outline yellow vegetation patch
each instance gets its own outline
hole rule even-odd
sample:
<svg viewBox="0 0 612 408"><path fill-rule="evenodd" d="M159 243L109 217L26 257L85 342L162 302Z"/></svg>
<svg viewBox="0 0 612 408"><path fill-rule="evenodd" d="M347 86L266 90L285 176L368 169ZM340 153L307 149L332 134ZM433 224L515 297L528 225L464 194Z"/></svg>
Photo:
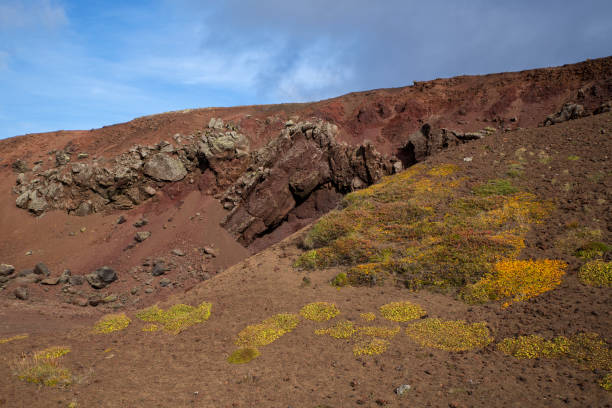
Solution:
<svg viewBox="0 0 612 408"><path fill-rule="evenodd" d="M454 321L446 321L430 318L412 324L406 328L406 334L411 338L423 346L431 347L448 351L461 351L482 348L489 344L493 339L487 326L484 322L469 324L462 320Z"/></svg>
<svg viewBox="0 0 612 408"><path fill-rule="evenodd" d="M61 357L70 352L70 348L57 346L45 349L28 356L24 356L14 364L14 369L18 378L27 382L39 384L47 386L66 386L71 384L72 380L72 376L69 370L61 366L58 361Z"/></svg>
<svg viewBox="0 0 612 408"><path fill-rule="evenodd" d="M164 330L173 334L178 334L189 327L203 322L209 319L211 312L212 304L207 302L202 302L199 306L195 307L190 305L180 304L174 305L166 310L161 309L156 305L141 311L135 317L147 322L158 323L162 325Z"/></svg>
<svg viewBox="0 0 612 408"><path fill-rule="evenodd" d="M320 335L328 335L335 338L339 339L343 339L350 338L356 331L352 322L345 320L343 321L338 321L335 325L325 329L319 329L315 330L315 334Z"/></svg>
<svg viewBox="0 0 612 408"><path fill-rule="evenodd" d="M392 338L400 332L400 326L393 327L377 326L364 326L357 329L358 335L363 336L373 337L380 338Z"/></svg>
<svg viewBox="0 0 612 408"><path fill-rule="evenodd" d="M93 333L104 334L122 330L128 327L131 321L132 320L123 313L119 314L109 314L102 317L100 319L94 326Z"/></svg>
<svg viewBox="0 0 612 408"><path fill-rule="evenodd" d="M455 165L451 164L442 164L433 168L429 171L428 172L429 175L436 176L447 176L453 174L459 170L459 167Z"/></svg>
<svg viewBox="0 0 612 408"><path fill-rule="evenodd" d="M10 342L18 340L21 340L29 337L29 335L27 334L19 334L21 335L16 335L8 338L0 339L0 344L4 344Z"/></svg>
<svg viewBox="0 0 612 408"><path fill-rule="evenodd" d="M605 262L601 260L586 262L580 269L578 276L582 282L588 285L599 287L607 287L612 286L612 262Z"/></svg>
<svg viewBox="0 0 612 408"><path fill-rule="evenodd" d="M380 313L385 319L398 322L403 322L420 318L426 314L426 311L416 304L406 301L401 302L394 302L380 306Z"/></svg>
<svg viewBox="0 0 612 408"><path fill-rule="evenodd" d="M159 326L155 324L147 324L149 325L145 325L142 329L142 331L147 332L154 332L159 330Z"/></svg>
<svg viewBox="0 0 612 408"><path fill-rule="evenodd" d="M376 316L375 314L371 312L366 312L368 313L361 313L360 316L362 319L369 322L375 320Z"/></svg>
<svg viewBox="0 0 612 408"><path fill-rule="evenodd" d="M249 325L238 334L238 338L234 344L242 348L255 348L269 344L276 340L283 335L293 330L299 324L299 317L294 314L278 314L265 320L261 323L254 325Z"/></svg>
<svg viewBox="0 0 612 408"><path fill-rule="evenodd" d="M242 348L234 351L228 358L228 362L232 364L241 364L248 363L260 355L259 351L255 348Z"/></svg>
<svg viewBox="0 0 612 408"><path fill-rule="evenodd" d="M612 391L612 373L608 373L608 374L604 376L604 377L599 383L601 387L607 391Z"/></svg>
<svg viewBox="0 0 612 408"><path fill-rule="evenodd" d="M551 340L547 340L538 335L522 336L515 338L506 338L496 346L499 350L514 357L523 359L546 358L567 358L582 368L594 370L612 370L612 351L604 340L596 333L580 333L569 338L562 336L557 337Z"/></svg>
<svg viewBox="0 0 612 408"><path fill-rule="evenodd" d="M556 260L506 260L495 263L492 273L488 274L475 284L467 287L464 296L467 301L477 303L492 300L512 298L503 305L507 306L512 302L522 301L539 295L553 289L561 283L561 278L564 274L567 266L564 262Z"/></svg>
<svg viewBox="0 0 612 408"><path fill-rule="evenodd" d="M388 340L377 338L364 338L354 346L353 350L354 356L369 355L375 355L384 353L387 349L390 344Z"/></svg>
<svg viewBox="0 0 612 408"><path fill-rule="evenodd" d="M300 315L309 320L320 322L329 320L337 316L340 312L335 304L326 302L315 302L307 305L303 307L300 311Z"/></svg>

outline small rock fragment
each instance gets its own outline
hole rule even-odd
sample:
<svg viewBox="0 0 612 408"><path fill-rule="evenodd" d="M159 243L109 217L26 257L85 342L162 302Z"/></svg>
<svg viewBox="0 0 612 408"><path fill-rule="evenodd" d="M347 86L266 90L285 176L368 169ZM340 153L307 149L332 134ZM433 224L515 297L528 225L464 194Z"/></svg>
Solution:
<svg viewBox="0 0 612 408"><path fill-rule="evenodd" d="M33 270L33 273L40 275L49 276L50 274L50 272L46 265L43 263L38 263Z"/></svg>
<svg viewBox="0 0 612 408"><path fill-rule="evenodd" d="M40 283L43 285L57 285L59 282L60 278L58 277L52 277L54 278L49 278L43 279Z"/></svg>
<svg viewBox="0 0 612 408"><path fill-rule="evenodd" d="M144 226L148 224L148 219L144 218L141 219L137 221L133 224L134 227L139 228Z"/></svg>
<svg viewBox="0 0 612 408"><path fill-rule="evenodd" d="M18 287L14 290L14 294L17 299L22 300L27 300L29 297L29 292L28 288L24 287Z"/></svg>
<svg viewBox="0 0 612 408"><path fill-rule="evenodd" d="M135 236L135 240L138 242L142 242L149 238L151 236L151 232L147 231L138 231Z"/></svg>
<svg viewBox="0 0 612 408"><path fill-rule="evenodd" d="M173 255L180 256L180 257L185 256L185 252L181 251L183 250L177 249L173 249L171 252Z"/></svg>
<svg viewBox="0 0 612 408"><path fill-rule="evenodd" d="M400 396L404 394L411 389L411 386L407 384L403 384L401 385L395 389L395 393Z"/></svg>
<svg viewBox="0 0 612 408"><path fill-rule="evenodd" d="M159 285L162 287L166 287L170 285L171 284L171 280L167 278L164 278L160 280Z"/></svg>
<svg viewBox="0 0 612 408"><path fill-rule="evenodd" d="M15 268L13 265L5 264L0 264L0 276L7 276L12 274L15 272Z"/></svg>
<svg viewBox="0 0 612 408"><path fill-rule="evenodd" d="M120 225L121 224L125 223L126 221L126 220L125 216L121 215L121 217L120 215L116 221L116 224Z"/></svg>

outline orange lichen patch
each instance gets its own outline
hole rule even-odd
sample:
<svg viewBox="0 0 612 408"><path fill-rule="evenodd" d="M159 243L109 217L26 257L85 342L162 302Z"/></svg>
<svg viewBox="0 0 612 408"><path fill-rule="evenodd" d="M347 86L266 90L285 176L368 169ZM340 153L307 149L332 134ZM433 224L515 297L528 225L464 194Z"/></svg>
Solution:
<svg viewBox="0 0 612 408"><path fill-rule="evenodd" d="M329 320L333 318L341 312L338 309L335 304L326 302L316 302L305 305L300 311L300 315L306 319L315 321L320 322Z"/></svg>
<svg viewBox="0 0 612 408"><path fill-rule="evenodd" d="M407 301L400 302L391 302L380 307L380 313L385 319L398 322L404 322L420 318L426 315L428 313L420 306Z"/></svg>
<svg viewBox="0 0 612 408"><path fill-rule="evenodd" d="M493 272L488 274L475 284L467 287L463 297L468 301L477 303L492 300L512 298L503 304L505 308L512 303L525 300L539 295L553 289L561 283L561 279L567 266L564 262L556 260L505 260L495 263Z"/></svg>
<svg viewBox="0 0 612 408"><path fill-rule="evenodd" d="M325 329L319 329L315 330L315 334L320 335L328 335L334 338L343 339L350 338L356 331L353 323L347 320L337 322L334 326L329 327Z"/></svg>
<svg viewBox="0 0 612 408"><path fill-rule="evenodd" d="M368 355L375 355L384 353L387 349L390 344L388 340L377 338L362 338L353 348L353 352L355 356Z"/></svg>
<svg viewBox="0 0 612 408"><path fill-rule="evenodd" d="M445 321L438 319L426 319L412 324L406 328L406 334L415 341L424 346L450 351L461 351L482 348L489 344L493 339L487 326L484 322L469 324L462 320L454 321Z"/></svg>
<svg viewBox="0 0 612 408"><path fill-rule="evenodd" d="M21 335L16 335L11 337L0 339L0 344L4 344L10 342L18 340L21 340L29 337L29 335L27 334L19 334Z"/></svg>

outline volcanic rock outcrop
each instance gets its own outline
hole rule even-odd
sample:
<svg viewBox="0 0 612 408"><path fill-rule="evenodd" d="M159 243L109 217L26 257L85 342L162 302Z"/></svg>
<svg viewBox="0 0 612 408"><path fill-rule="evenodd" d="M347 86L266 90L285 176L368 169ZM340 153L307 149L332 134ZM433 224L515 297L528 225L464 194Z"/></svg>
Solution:
<svg viewBox="0 0 612 408"><path fill-rule="evenodd" d="M289 122L278 138L274 139L264 147L251 155L251 164L243 175L226 191L221 200L225 208L231 210L223 223L224 227L242 243L248 246L255 238L277 227L293 209L308 198L312 192L324 186L342 193L365 187L378 181L385 175L401 170L401 163L394 157L386 157L377 152L371 143L357 146L351 146L335 141L338 130L335 125L322 121L296 123Z"/></svg>

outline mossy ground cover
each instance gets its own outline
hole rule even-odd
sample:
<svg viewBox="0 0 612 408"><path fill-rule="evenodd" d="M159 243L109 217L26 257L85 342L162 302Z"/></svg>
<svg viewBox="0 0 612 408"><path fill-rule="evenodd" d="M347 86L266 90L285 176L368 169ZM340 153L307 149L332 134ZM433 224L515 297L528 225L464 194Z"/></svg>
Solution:
<svg viewBox="0 0 612 408"><path fill-rule="evenodd" d="M72 384L72 375L69 370L61 366L59 361L61 357L70 352L70 348L61 346L54 346L37 352L31 355L24 356L15 362L14 367L14 371L18 378L24 381L51 387L56 386L66 386Z"/></svg>
<svg viewBox="0 0 612 408"><path fill-rule="evenodd" d="M522 336L503 339L497 346L498 350L520 359L529 359L542 358L555 359L564 358L569 360L574 364L584 369L595 370L612 371L612 350L608 345L605 340L595 333L580 333L570 337L559 336L549 340L537 335ZM605 389L609 389L610 372L601 380L600 385Z"/></svg>
<svg viewBox="0 0 612 408"><path fill-rule="evenodd" d="M405 301L393 302L383 305L379 309L381 316L386 319L397 322L404 322L420 318L426 315L426 312L420 305Z"/></svg>
<svg viewBox="0 0 612 408"><path fill-rule="evenodd" d="M165 310L155 306L145 309L136 314L136 317L146 322L157 323L161 325L165 331L174 334L178 334L184 330L196 324L202 323L209 319L211 314L212 304L207 302L203 302L197 306L181 304L174 305Z"/></svg>
<svg viewBox="0 0 612 408"><path fill-rule="evenodd" d="M300 315L305 318L309 320L320 322L329 320L337 316L340 312L336 305L332 303L324 302L316 302L305 305L300 311Z"/></svg>
<svg viewBox="0 0 612 408"><path fill-rule="evenodd" d="M487 326L486 323L482 322L469 324L464 321L444 321L440 319L431 318L419 321L410 325L406 328L406 333L409 337L423 346L435 348L448 351L463 351L482 348L488 345L493 339Z"/></svg>
<svg viewBox="0 0 612 408"><path fill-rule="evenodd" d="M259 348L272 343L282 336L294 330L297 326L299 322L299 315L287 313L282 313L271 317L258 324L248 326L238 334L235 345L240 347L229 356L228 361L233 364L239 364L246 363L259 356Z"/></svg>
<svg viewBox="0 0 612 408"><path fill-rule="evenodd" d="M131 321L132 320L123 313L119 314L109 314L104 316L95 324L93 329L94 333L101 334L107 334L113 332L122 330L128 327Z"/></svg>
<svg viewBox="0 0 612 408"><path fill-rule="evenodd" d="M469 189L460 167L447 164L430 167L420 163L399 174L385 178L379 183L347 195L342 202L342 209L333 211L319 220L305 236L304 245L308 250L297 259L295 266L308 269L341 266L348 267L339 282L355 285L373 285L386 281L399 282L412 289L434 287L446 291L472 284L494 272L499 261L517 259L525 245L525 237L532 225L542 223L553 209L551 203L538 199L535 195L522 191L507 179L493 179Z"/></svg>
<svg viewBox="0 0 612 408"><path fill-rule="evenodd" d="M580 268L579 275L580 280L585 284L598 287L608 287L612 286L612 262L607 262L600 260L596 260L594 261L590 261L586 263Z"/></svg>

